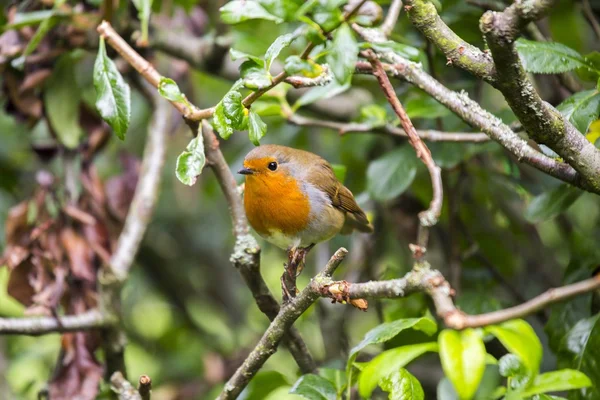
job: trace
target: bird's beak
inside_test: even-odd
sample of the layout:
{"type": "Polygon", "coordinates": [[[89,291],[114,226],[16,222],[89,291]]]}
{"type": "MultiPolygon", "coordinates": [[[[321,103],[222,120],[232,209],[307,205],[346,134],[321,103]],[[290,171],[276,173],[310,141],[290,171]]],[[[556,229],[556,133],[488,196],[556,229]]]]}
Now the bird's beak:
{"type": "Polygon", "coordinates": [[[238,174],[247,175],[251,175],[255,172],[251,169],[247,168],[243,168],[238,171],[238,174]]]}

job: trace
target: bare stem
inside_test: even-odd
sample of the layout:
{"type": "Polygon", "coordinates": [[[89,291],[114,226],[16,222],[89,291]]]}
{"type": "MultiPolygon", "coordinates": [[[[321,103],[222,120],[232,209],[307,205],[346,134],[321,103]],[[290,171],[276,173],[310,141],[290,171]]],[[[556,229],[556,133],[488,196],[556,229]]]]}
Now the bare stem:
{"type": "Polygon", "coordinates": [[[93,309],[77,315],[69,315],[58,317],[38,317],[4,318],[0,318],[0,334],[39,335],[58,332],[68,332],[85,330],[106,328],[114,325],[117,321],[117,317],[111,314],[102,312],[97,309],[93,309]]]}
{"type": "Polygon", "coordinates": [[[372,50],[366,50],[363,54],[367,57],[373,68],[373,74],[377,79],[388,101],[400,119],[402,127],[408,136],[409,142],[416,152],[417,157],[421,159],[428,169],[431,179],[433,191],[433,197],[428,210],[423,211],[419,215],[421,227],[429,227],[435,225],[441,213],[443,198],[443,192],[441,176],[441,169],[436,165],[428,148],[421,139],[395,93],[394,89],[381,62],[372,50]]]}

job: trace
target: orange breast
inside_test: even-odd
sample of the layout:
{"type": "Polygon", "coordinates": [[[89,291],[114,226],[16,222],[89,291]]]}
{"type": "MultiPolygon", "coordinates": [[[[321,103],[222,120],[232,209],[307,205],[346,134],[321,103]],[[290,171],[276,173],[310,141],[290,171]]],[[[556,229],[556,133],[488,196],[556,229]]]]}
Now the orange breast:
{"type": "Polygon", "coordinates": [[[310,208],[308,196],[301,191],[295,180],[282,174],[255,174],[246,177],[244,200],[245,210],[251,226],[260,234],[267,237],[272,230],[277,230],[288,236],[293,236],[305,229],[308,223],[310,208]]]}

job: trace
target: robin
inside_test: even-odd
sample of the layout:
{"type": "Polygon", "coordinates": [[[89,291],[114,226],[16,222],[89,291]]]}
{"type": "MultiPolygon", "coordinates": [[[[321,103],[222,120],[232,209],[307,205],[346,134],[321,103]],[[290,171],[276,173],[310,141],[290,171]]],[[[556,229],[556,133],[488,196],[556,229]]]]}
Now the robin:
{"type": "Polygon", "coordinates": [[[278,145],[262,145],[247,153],[243,163],[243,167],[238,173],[245,175],[244,206],[249,223],[260,236],[279,247],[288,251],[289,259],[298,261],[298,274],[302,269],[305,254],[317,243],[327,241],[339,233],[348,234],[355,230],[362,232],[372,232],[373,228],[362,209],[358,206],[351,191],[337,179],[330,164],[318,155],[305,151],[278,145]]]}

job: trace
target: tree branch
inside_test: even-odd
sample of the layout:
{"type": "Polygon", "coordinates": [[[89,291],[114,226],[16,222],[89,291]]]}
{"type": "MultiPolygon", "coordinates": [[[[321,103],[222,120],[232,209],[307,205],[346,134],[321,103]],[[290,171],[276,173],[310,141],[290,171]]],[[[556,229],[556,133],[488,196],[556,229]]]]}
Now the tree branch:
{"type": "Polygon", "coordinates": [[[63,332],[68,332],[93,329],[100,329],[110,327],[116,324],[119,321],[115,315],[101,311],[97,309],[93,309],[80,314],[62,316],[58,318],[54,317],[32,317],[10,318],[0,318],[0,334],[39,335],[50,333],[63,332]]]}
{"type": "Polygon", "coordinates": [[[514,4],[501,13],[487,11],[480,20],[480,27],[486,38],[493,56],[496,68],[496,80],[495,85],[503,94],[509,105],[531,137],[539,143],[546,144],[581,174],[591,188],[600,191],[600,151],[552,106],[542,100],[527,76],[514,45],[514,41],[518,36],[520,29],[533,19],[540,17],[553,1],[548,0],[528,1],[530,7],[520,3],[514,4]]]}
{"type": "MultiPolygon", "coordinates": [[[[237,190],[237,184],[219,147],[219,142],[208,122],[202,121],[202,133],[205,144],[205,150],[208,164],[215,174],[229,206],[236,242],[230,260],[239,271],[250,290],[259,308],[272,322],[279,312],[280,308],[279,304],[268,288],[260,273],[260,248],[254,237],[251,235],[241,198],[237,190]]],[[[298,331],[292,328],[286,337],[285,343],[304,374],[315,370],[316,365],[298,331]]]]}
{"type": "Polygon", "coordinates": [[[111,389],[117,394],[119,400],[143,400],[140,394],[123,375],[121,372],[117,371],[110,376],[111,389]]]}
{"type": "Polygon", "coordinates": [[[513,4],[501,12],[488,11],[481,18],[480,25],[492,52],[493,58],[467,44],[459,37],[443,22],[432,4],[423,0],[406,0],[410,21],[455,64],[491,84],[502,92],[508,103],[531,137],[540,143],[546,144],[563,158],[581,175],[579,184],[573,183],[591,192],[600,193],[600,151],[582,135],[570,122],[565,120],[557,110],[542,100],[527,78],[514,47],[514,42],[528,23],[542,17],[556,0],[524,0],[513,4]]]}
{"type": "Polygon", "coordinates": [[[322,272],[312,279],[309,285],[296,297],[292,298],[282,308],[263,335],[259,342],[243,363],[225,385],[223,390],[217,399],[221,400],[234,399],[238,396],[271,355],[275,353],[282,338],[287,331],[293,324],[320,296],[320,286],[330,281],[331,276],[347,254],[347,249],[340,248],[331,258],[322,272]]]}
{"type": "Polygon", "coordinates": [[[502,310],[478,315],[468,315],[457,309],[452,300],[454,292],[444,277],[439,271],[431,269],[428,263],[420,263],[402,278],[385,281],[374,281],[363,283],[349,283],[345,281],[340,281],[323,284],[319,289],[322,296],[336,300],[340,298],[348,300],[362,298],[400,298],[416,292],[426,292],[433,300],[438,316],[443,319],[445,325],[450,328],[457,329],[474,328],[503,322],[512,319],[526,317],[552,304],[564,301],[578,295],[600,289],[600,274],[588,279],[577,283],[551,289],[534,298],[519,305],[502,310]]]}
{"type": "MultiPolygon", "coordinates": [[[[429,227],[436,224],[440,215],[443,201],[443,192],[441,176],[441,169],[435,164],[430,151],[418,135],[410,119],[406,113],[394,91],[394,90],[381,62],[372,50],[366,50],[364,53],[373,67],[373,74],[377,79],[388,101],[400,119],[403,128],[409,138],[409,142],[416,152],[417,157],[421,159],[426,166],[430,174],[433,191],[433,196],[429,208],[419,214],[421,227],[429,227]]],[[[426,247],[426,240],[425,243],[419,243],[420,246],[426,247]]]]}
{"type": "MultiPolygon", "coordinates": [[[[351,133],[374,133],[388,134],[403,137],[408,137],[402,128],[389,125],[374,127],[368,124],[354,123],[348,123],[310,118],[289,112],[286,117],[289,123],[299,126],[312,126],[328,128],[338,131],[340,135],[351,133]]],[[[454,132],[446,132],[434,130],[417,130],[417,134],[421,139],[433,142],[454,142],[481,143],[490,141],[490,138],[484,133],[454,132]]]]}
{"type": "MultiPolygon", "coordinates": [[[[447,88],[424,71],[420,66],[401,57],[397,56],[393,59],[394,65],[382,64],[390,75],[403,79],[425,91],[470,125],[484,132],[501,145],[509,152],[517,157],[517,161],[526,163],[556,178],[588,191],[596,193],[600,192],[584,182],[578,172],[569,165],[555,160],[532,148],[525,140],[520,137],[498,118],[485,110],[475,102],[469,98],[466,92],[457,93],[447,88]]],[[[373,70],[370,64],[366,62],[357,62],[357,73],[373,74],[373,70]]]]}
{"type": "Polygon", "coordinates": [[[381,25],[380,28],[386,37],[391,34],[395,26],[399,16],[402,6],[402,0],[393,0],[389,8],[388,12],[384,21],[381,25]]]}
{"type": "Polygon", "coordinates": [[[445,54],[449,64],[459,67],[488,82],[493,82],[495,74],[494,64],[490,55],[465,41],[457,35],[445,24],[439,16],[433,3],[425,0],[405,0],[405,8],[412,24],[420,31],[445,54]]]}

